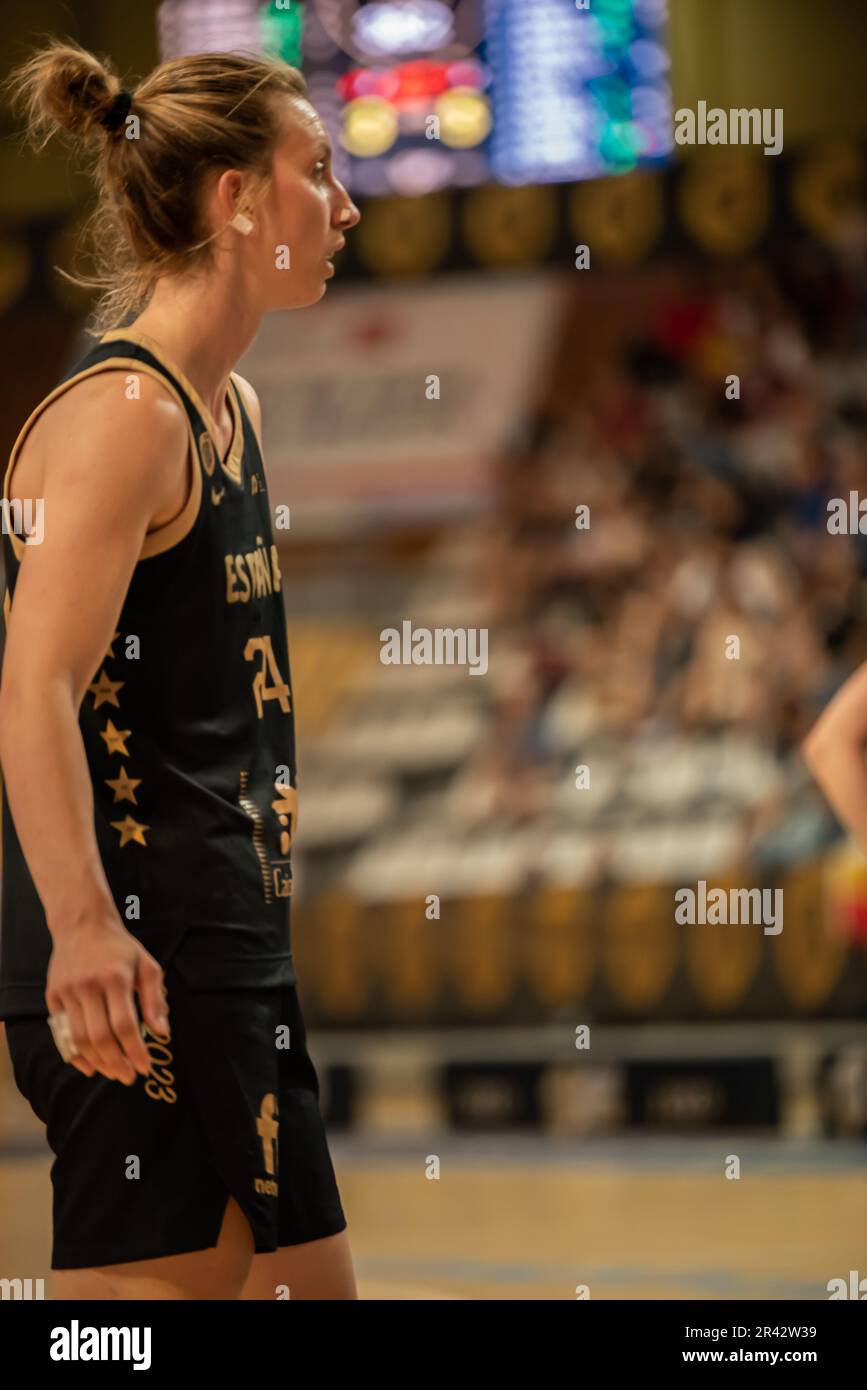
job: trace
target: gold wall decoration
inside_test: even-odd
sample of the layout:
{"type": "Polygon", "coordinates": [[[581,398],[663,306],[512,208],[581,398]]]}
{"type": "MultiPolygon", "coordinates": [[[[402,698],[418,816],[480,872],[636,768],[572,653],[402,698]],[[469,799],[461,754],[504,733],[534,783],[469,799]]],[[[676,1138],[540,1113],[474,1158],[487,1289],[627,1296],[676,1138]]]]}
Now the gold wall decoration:
{"type": "Polygon", "coordinates": [[[442,904],[440,919],[429,920],[425,914],[425,901],[422,896],[411,900],[393,903],[382,909],[383,929],[380,941],[382,955],[378,963],[378,973],[384,981],[386,995],[395,1013],[400,1016],[427,1015],[437,1000],[442,976],[442,935],[443,919],[449,911],[449,904],[442,904]]]}
{"type": "Polygon", "coordinates": [[[708,253],[721,257],[734,257],[752,248],[767,229],[770,215],[769,177],[766,167],[768,157],[748,150],[715,149],[713,153],[690,159],[683,169],[677,190],[677,200],[680,216],[691,237],[708,253]]]}
{"type": "Polygon", "coordinates": [[[376,274],[396,276],[427,273],[440,265],[448,253],[451,239],[452,201],[443,193],[433,193],[411,198],[385,197],[368,200],[361,222],[353,237],[359,260],[376,274]]]}
{"type": "Polygon", "coordinates": [[[816,862],[788,872],[784,886],[784,930],[771,941],[776,971],[788,1000],[798,1009],[809,1010],[825,1002],[839,979],[848,953],[847,942],[835,935],[830,917],[834,897],[831,884],[826,881],[826,874],[833,871],[816,862]]]}
{"type": "Polygon", "coordinates": [[[672,888],[653,885],[619,887],[607,897],[599,929],[607,984],[615,1000],[628,1012],[645,1012],[659,1004],[674,974],[679,952],[674,916],[675,906],[672,888]]]}
{"type": "Polygon", "coordinates": [[[516,972],[511,904],[509,898],[493,895],[464,898],[454,908],[455,917],[454,928],[449,934],[450,950],[450,975],[456,994],[473,1013],[496,1014],[508,1004],[515,986],[516,972]]]}
{"type": "Polygon", "coordinates": [[[321,1012],[336,1021],[359,1016],[363,1013],[367,999],[370,973],[365,938],[360,928],[363,909],[358,901],[347,894],[334,892],[321,895],[315,902],[315,923],[309,920],[310,907],[305,910],[305,932],[315,931],[317,939],[315,970],[317,1003],[321,1012]]]}
{"type": "MultiPolygon", "coordinates": [[[[692,985],[700,1001],[712,1012],[723,1012],[736,1008],[742,1001],[757,972],[763,953],[763,924],[728,923],[678,924],[676,930],[682,934],[684,952],[692,985]]],[[[714,876],[707,886],[708,894],[719,888],[725,892],[730,903],[730,889],[752,887],[746,867],[737,879],[727,876],[714,876]]]]}
{"type": "Polygon", "coordinates": [[[502,268],[536,264],[547,257],[553,245],[557,222],[557,198],[552,186],[505,187],[488,184],[470,191],[461,206],[461,225],[463,238],[475,259],[483,266],[502,268]]]}
{"type": "Polygon", "coordinates": [[[574,243],[589,246],[592,266],[596,261],[613,266],[632,266],[642,261],[652,250],[662,233],[664,218],[662,180],[655,174],[633,172],[625,175],[576,184],[569,191],[569,218],[574,243]]]}
{"type": "Polygon", "coordinates": [[[863,210],[865,167],[865,153],[856,143],[839,140],[816,145],[804,153],[796,162],[791,175],[789,191],[791,206],[805,226],[824,242],[833,242],[851,215],[863,210]]]}
{"type": "Polygon", "coordinates": [[[592,892],[573,889],[552,888],[541,889],[528,907],[526,933],[522,941],[526,973],[535,998],[546,1007],[557,1008],[580,1001],[586,994],[592,980],[595,958],[592,930],[592,892]]]}

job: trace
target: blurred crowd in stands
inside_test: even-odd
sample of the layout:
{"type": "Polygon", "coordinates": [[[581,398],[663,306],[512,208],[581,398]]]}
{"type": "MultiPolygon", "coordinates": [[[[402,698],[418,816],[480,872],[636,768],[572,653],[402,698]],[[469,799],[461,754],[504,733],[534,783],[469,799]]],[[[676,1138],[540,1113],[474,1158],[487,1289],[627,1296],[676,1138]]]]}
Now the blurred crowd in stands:
{"type": "MultiPolygon", "coordinates": [[[[513,891],[535,878],[588,883],[604,877],[644,880],[711,874],[748,861],[769,871],[804,862],[840,837],[840,830],[801,760],[799,744],[824,703],[867,654],[867,536],[830,534],[827,501],[867,491],[867,285],[863,261],[805,243],[735,264],[685,261],[631,273],[643,303],[617,341],[594,326],[579,279],[531,416],[498,463],[497,506],[485,521],[450,527],[402,608],[417,623],[490,628],[490,673],[478,681],[455,669],[381,668],[312,751],[303,853],[342,845],[340,876],[363,895],[414,892],[428,884],[513,891]],[[336,829],[334,798],[353,805],[352,826],[336,829]]],[[[613,294],[628,301],[632,290],[612,274],[613,294]]],[[[597,326],[610,307],[597,285],[597,326]]]]}
{"type": "Polygon", "coordinates": [[[489,578],[496,597],[491,622],[510,633],[525,659],[523,679],[497,707],[497,743],[504,757],[502,806],[517,804],[508,783],[544,778],[551,730],[563,708],[581,706],[582,745],[601,735],[657,741],[668,750],[711,735],[740,734],[774,752],[780,774],[768,785],[756,769],[756,798],[744,797],[749,851],[771,863],[802,857],[836,835],[836,827],[801,763],[798,744],[818,712],[849,672],[867,656],[867,537],[829,534],[827,501],[857,492],[867,500],[867,274],[810,242],[730,267],[711,262],[673,265],[639,336],[593,364],[568,349],[581,329],[581,294],[577,292],[549,391],[503,465],[501,517],[491,540],[489,578]]]}

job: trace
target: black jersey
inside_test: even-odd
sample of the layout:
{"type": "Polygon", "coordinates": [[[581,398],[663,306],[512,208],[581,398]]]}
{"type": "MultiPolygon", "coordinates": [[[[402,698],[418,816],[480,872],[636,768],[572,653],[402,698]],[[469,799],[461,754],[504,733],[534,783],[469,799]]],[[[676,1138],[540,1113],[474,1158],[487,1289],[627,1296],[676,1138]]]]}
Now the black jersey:
{"type": "MultiPolygon", "coordinates": [[[[93,787],[96,841],[122,923],[163,963],[173,958],[191,983],[210,986],[295,983],[289,929],[292,882],[290,854],[297,813],[294,719],[280,571],[261,451],[235,379],[230,380],[229,397],[235,428],[227,456],[220,460],[213,418],[191,383],[147,336],[128,328],[104,335],[28,418],[16,442],[4,480],[3,497],[22,441],[43,409],[74,382],[109,368],[123,371],[116,379],[135,410],[139,374],[157,377],[182,407],[188,420],[192,466],[189,498],[177,518],[147,533],[112,639],[81,703],[79,723],[93,787]]],[[[46,1013],[44,994],[51,940],[39,896],[23,855],[6,798],[2,797],[2,916],[0,920],[0,1017],[46,1013]]],[[[6,571],[2,629],[8,624],[25,541],[7,525],[2,536],[6,571]]],[[[45,788],[45,834],[51,834],[51,767],[36,772],[45,788]]]]}

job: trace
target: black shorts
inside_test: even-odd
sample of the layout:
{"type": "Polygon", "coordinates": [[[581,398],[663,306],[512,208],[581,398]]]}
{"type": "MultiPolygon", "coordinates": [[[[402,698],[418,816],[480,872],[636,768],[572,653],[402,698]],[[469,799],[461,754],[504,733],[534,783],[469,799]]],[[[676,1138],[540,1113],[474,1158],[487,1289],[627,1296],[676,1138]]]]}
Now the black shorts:
{"type": "Polygon", "coordinates": [[[46,1128],[52,1152],[53,1218],[52,1269],[86,1268],[174,1255],[215,1247],[230,1193],[249,1219],[258,1253],[330,1236],[346,1226],[319,1106],[319,1083],[306,1046],[306,1033],[295,986],[193,991],[170,964],[165,973],[171,1037],[163,1043],[141,1025],[154,1066],[129,1087],[98,1074],[88,1078],[60,1057],[45,1018],[8,1019],[6,1031],[16,1084],[46,1128]]]}

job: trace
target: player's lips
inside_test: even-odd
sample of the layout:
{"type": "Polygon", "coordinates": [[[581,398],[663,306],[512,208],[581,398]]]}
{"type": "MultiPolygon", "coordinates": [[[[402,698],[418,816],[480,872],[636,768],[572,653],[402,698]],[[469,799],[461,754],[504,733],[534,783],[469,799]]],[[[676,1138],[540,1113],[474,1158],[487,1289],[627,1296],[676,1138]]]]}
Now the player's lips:
{"type": "Polygon", "coordinates": [[[333,266],[333,259],[336,254],[344,248],[346,243],[345,238],[341,238],[339,242],[335,246],[328,254],[326,258],[327,263],[333,266]]]}

